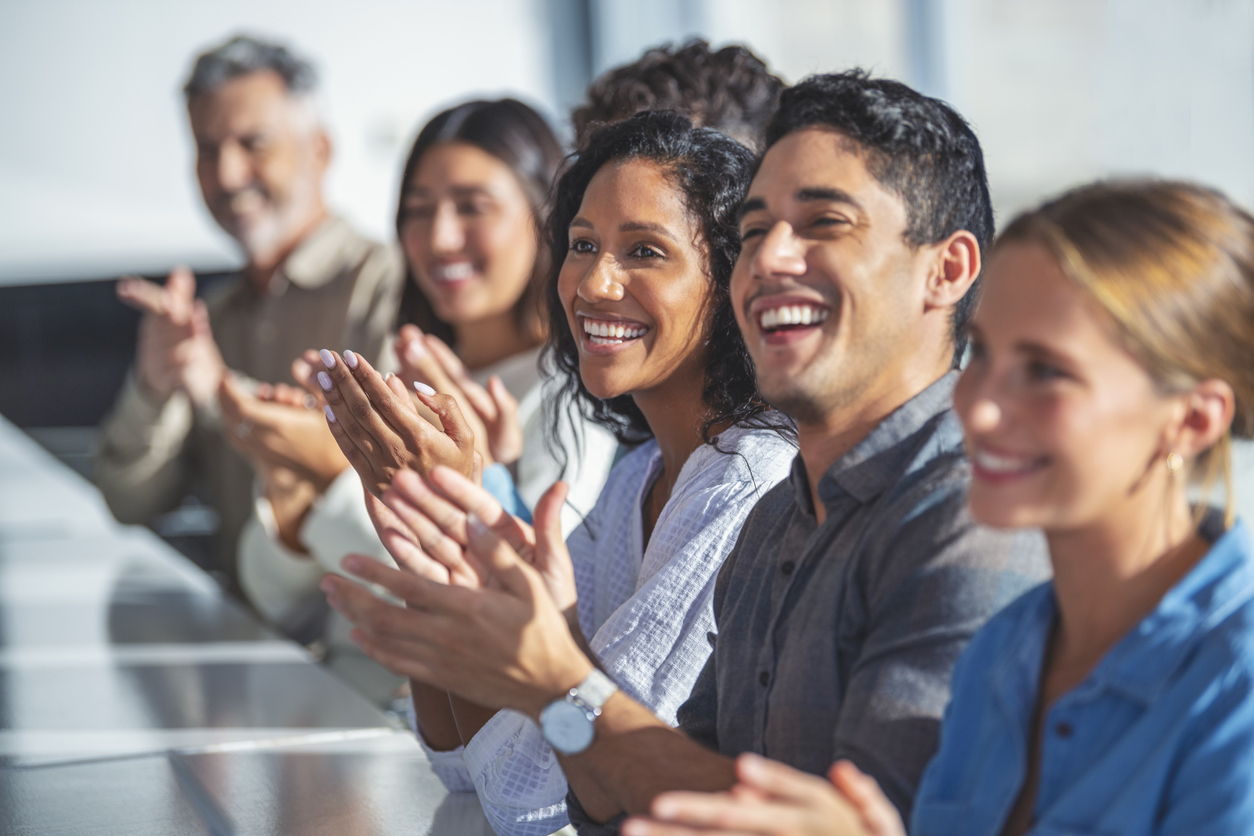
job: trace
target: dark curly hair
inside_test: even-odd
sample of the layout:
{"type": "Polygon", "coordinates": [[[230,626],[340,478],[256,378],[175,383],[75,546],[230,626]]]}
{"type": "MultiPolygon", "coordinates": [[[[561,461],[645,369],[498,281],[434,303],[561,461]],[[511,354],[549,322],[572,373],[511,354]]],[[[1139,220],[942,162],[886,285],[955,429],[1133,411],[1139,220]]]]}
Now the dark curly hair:
{"type": "Polygon", "coordinates": [[[592,83],[587,92],[587,101],[571,113],[577,148],[582,147],[596,127],[623,119],[646,110],[675,110],[689,115],[697,125],[719,130],[756,150],[761,147],[764,128],[778,102],[784,83],[770,72],[766,64],[746,47],[731,44],[713,52],[706,40],[694,38],[677,47],[671,44],[650,49],[634,62],[607,71],[592,83]]]}
{"type": "MultiPolygon", "coordinates": [[[[766,143],[768,148],[790,133],[810,127],[832,128],[853,140],[866,155],[867,170],[885,189],[902,199],[907,215],[906,240],[915,247],[935,243],[962,229],[971,232],[983,253],[994,235],[994,217],[980,143],[968,123],[945,102],[925,96],[898,81],[870,78],[866,71],[857,69],[845,72],[812,76],[783,92],[779,107],[767,126],[766,143]]],[[[966,327],[979,299],[979,277],[954,309],[951,319],[955,366],[966,348],[966,327]]]]}
{"type": "Polygon", "coordinates": [[[545,354],[556,370],[546,402],[549,409],[549,439],[556,455],[563,455],[557,447],[559,422],[575,410],[611,431],[624,444],[637,444],[653,436],[653,432],[630,394],[603,400],[590,393],[580,376],[579,349],[558,290],[559,275],[569,247],[568,229],[595,174],[607,164],[629,160],[647,160],[660,166],[683,196],[686,208],[698,225],[712,291],[710,321],[707,331],[705,379],[702,397],[708,409],[702,430],[703,440],[711,442],[711,429],[722,423],[772,429],[789,436],[795,431],[787,418],[772,410],[758,394],[753,366],[734,316],[729,291],[732,271],[741,246],[736,214],[750,181],[755,156],[748,149],[716,130],[698,127],[684,114],[663,111],[642,113],[596,130],[579,153],[572,156],[556,187],[553,209],[546,228],[552,261],[546,295],[551,332],[545,354]]]}
{"type": "MultiPolygon", "coordinates": [[[[477,147],[501,161],[512,171],[529,201],[539,237],[552,184],[563,157],[561,146],[545,119],[531,107],[515,99],[507,98],[498,100],[477,100],[464,103],[437,114],[420,131],[407,159],[401,181],[401,194],[396,219],[398,239],[406,219],[404,194],[425,153],[436,144],[463,143],[477,147]]],[[[397,326],[412,322],[452,346],[453,327],[439,319],[414,279],[411,266],[406,263],[406,280],[398,313],[397,326]]],[[[514,308],[514,315],[523,333],[530,335],[538,342],[544,338],[543,292],[548,263],[539,256],[526,290],[514,308]]],[[[543,256],[543,245],[537,250],[543,256]]]]}

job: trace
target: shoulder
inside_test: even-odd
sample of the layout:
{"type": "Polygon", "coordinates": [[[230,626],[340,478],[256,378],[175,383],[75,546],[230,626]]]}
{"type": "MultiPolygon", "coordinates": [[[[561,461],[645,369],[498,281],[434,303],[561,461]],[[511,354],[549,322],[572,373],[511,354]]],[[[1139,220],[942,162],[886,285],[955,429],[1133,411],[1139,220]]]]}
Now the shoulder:
{"type": "Polygon", "coordinates": [[[697,448],[685,463],[679,479],[681,490],[699,490],[726,484],[745,483],[752,485],[756,494],[764,494],[788,475],[798,449],[794,443],[771,430],[733,427],[697,448]]]}

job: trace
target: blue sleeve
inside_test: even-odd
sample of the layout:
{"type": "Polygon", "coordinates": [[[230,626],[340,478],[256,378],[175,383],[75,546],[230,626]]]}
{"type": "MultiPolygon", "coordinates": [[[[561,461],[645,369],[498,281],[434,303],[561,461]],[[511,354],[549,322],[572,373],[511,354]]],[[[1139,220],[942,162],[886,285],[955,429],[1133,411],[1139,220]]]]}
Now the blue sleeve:
{"type": "Polygon", "coordinates": [[[1166,836],[1204,836],[1254,832],[1254,696],[1248,671],[1238,669],[1229,672],[1219,697],[1206,713],[1216,718],[1183,757],[1168,788],[1157,833],[1166,836]]]}
{"type": "Polygon", "coordinates": [[[520,496],[509,470],[503,464],[495,463],[483,469],[482,480],[482,487],[497,500],[505,511],[529,524],[532,524],[532,515],[520,496]]]}

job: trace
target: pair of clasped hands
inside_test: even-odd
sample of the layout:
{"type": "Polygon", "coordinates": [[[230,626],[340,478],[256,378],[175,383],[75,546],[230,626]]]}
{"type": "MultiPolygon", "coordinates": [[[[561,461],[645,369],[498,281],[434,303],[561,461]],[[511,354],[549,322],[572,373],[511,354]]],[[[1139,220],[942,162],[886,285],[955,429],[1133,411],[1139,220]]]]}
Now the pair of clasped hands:
{"type": "Polygon", "coordinates": [[[517,403],[495,376],[485,388],[473,380],[453,351],[438,339],[409,324],[402,328],[394,346],[401,365],[397,373],[384,378],[354,351],[309,350],[292,364],[292,376],[306,391],[281,384],[260,386],[251,394],[237,381],[225,376],[218,391],[223,424],[231,443],[258,466],[283,542],[297,552],[305,550],[298,531],[311,504],[348,465],[354,467],[369,494],[380,498],[397,472],[407,468],[423,474],[442,464],[478,481],[483,466],[495,463],[510,464],[521,454],[522,436],[517,419],[517,403]]]}

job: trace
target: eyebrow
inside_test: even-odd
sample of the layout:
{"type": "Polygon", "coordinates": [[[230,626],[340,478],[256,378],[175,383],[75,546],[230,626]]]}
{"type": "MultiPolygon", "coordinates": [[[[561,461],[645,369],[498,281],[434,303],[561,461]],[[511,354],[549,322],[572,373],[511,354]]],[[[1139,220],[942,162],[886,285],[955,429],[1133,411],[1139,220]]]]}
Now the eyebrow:
{"type": "MultiPolygon", "coordinates": [[[[474,185],[472,186],[452,186],[450,191],[454,197],[460,198],[481,195],[491,196],[492,192],[486,187],[474,185]]],[[[416,184],[405,188],[401,198],[416,197],[428,197],[433,191],[427,187],[416,184]]]]}
{"type": "Polygon", "coordinates": [[[638,222],[628,221],[619,225],[619,232],[651,232],[665,237],[674,241],[674,237],[666,227],[660,224],[649,222],[638,222]]]}
{"type": "MultiPolygon", "coordinates": [[[[796,191],[796,201],[801,202],[833,202],[846,204],[857,210],[862,211],[862,205],[850,194],[844,190],[824,187],[806,187],[796,191]]],[[[737,214],[738,221],[743,220],[744,216],[752,212],[767,210],[767,204],[764,198],[749,198],[742,203],[737,214]]]]}
{"type": "Polygon", "coordinates": [[[569,227],[578,227],[592,229],[596,228],[589,221],[577,215],[569,224],[569,227]]]}

